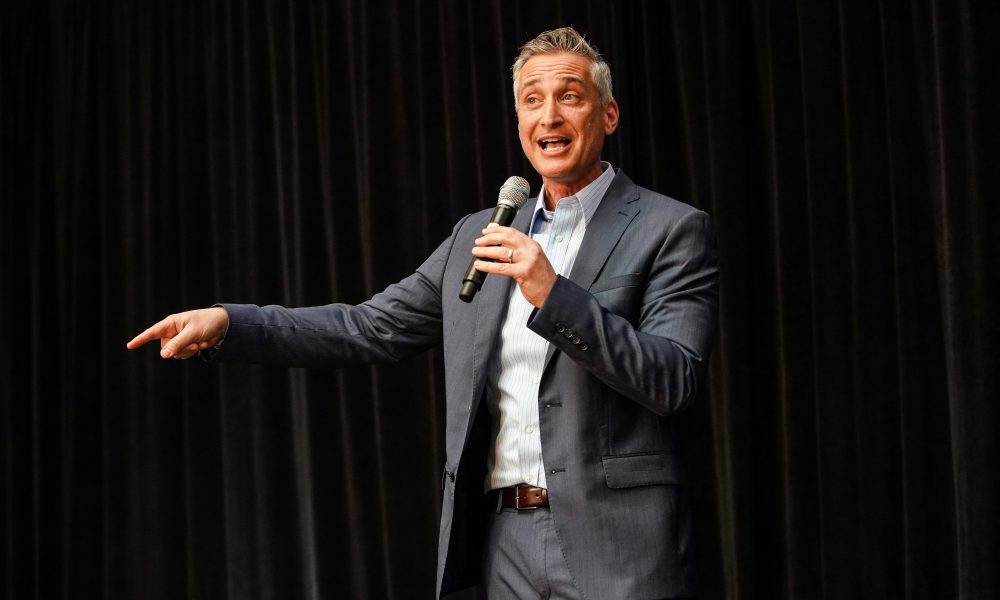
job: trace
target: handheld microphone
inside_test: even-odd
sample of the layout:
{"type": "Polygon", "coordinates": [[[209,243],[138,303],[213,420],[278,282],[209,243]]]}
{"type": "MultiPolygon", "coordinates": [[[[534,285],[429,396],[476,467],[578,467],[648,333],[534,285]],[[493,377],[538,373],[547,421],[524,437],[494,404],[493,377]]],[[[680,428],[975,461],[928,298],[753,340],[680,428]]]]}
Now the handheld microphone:
{"type": "MultiPolygon", "coordinates": [[[[509,177],[500,189],[498,202],[489,222],[502,226],[509,226],[513,221],[516,213],[527,201],[530,191],[530,186],[524,178],[517,176],[509,177]]],[[[487,274],[474,268],[476,258],[473,258],[462,281],[462,285],[459,295],[460,299],[465,302],[471,302],[475,295],[481,288],[487,274]]]]}

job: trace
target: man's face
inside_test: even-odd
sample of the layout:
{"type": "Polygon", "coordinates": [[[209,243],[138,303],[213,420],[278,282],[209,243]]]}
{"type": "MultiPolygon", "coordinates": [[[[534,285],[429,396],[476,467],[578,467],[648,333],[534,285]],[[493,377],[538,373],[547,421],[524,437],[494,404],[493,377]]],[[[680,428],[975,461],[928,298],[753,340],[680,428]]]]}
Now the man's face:
{"type": "Polygon", "coordinates": [[[599,160],[605,137],[614,132],[618,121],[618,107],[614,100],[602,108],[598,90],[591,77],[591,62],[586,58],[576,54],[560,52],[536,55],[526,62],[519,73],[518,104],[518,128],[522,149],[534,168],[542,177],[546,188],[572,188],[566,195],[575,193],[600,174],[599,160]]]}

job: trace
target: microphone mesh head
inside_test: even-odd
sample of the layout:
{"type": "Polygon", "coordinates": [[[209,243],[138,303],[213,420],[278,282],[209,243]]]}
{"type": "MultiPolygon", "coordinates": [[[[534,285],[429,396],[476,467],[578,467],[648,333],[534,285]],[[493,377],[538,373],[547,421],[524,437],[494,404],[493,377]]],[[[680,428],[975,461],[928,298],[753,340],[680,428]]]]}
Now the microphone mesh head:
{"type": "Polygon", "coordinates": [[[530,191],[530,185],[524,178],[517,176],[512,176],[506,180],[500,189],[499,193],[498,204],[504,204],[516,210],[522,207],[527,201],[530,191]]]}

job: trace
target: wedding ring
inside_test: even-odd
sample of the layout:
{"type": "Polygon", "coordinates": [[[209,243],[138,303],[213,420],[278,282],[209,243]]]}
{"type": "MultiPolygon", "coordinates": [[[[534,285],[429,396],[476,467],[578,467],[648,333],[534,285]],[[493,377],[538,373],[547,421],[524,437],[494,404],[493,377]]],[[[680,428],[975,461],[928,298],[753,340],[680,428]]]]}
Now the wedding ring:
{"type": "Polygon", "coordinates": [[[513,263],[513,256],[514,250],[508,247],[507,252],[507,258],[509,263],[513,263]]]}

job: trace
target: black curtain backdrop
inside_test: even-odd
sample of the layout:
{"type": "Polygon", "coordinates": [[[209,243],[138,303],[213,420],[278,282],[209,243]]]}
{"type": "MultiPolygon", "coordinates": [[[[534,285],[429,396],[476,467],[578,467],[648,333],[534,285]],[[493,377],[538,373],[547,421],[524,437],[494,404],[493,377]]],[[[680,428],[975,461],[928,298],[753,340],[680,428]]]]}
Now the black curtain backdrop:
{"type": "Polygon", "coordinates": [[[570,23],[585,32],[611,63],[623,120],[605,155],[639,183],[706,209],[717,223],[722,271],[720,330],[704,395],[680,416],[697,520],[702,596],[709,599],[1000,598],[998,266],[996,164],[1000,12],[996,2],[930,0],[888,1],[463,2],[400,0],[392,2],[106,2],[38,2],[0,8],[0,390],[0,594],[5,598],[208,599],[427,598],[433,595],[443,442],[441,360],[434,353],[397,365],[323,372],[161,361],[152,348],[126,353],[126,340],[167,313],[224,300],[291,305],[358,302],[411,272],[463,214],[493,204],[503,179],[518,173],[539,184],[518,145],[508,70],[519,45],[543,29],[570,23]]]}

